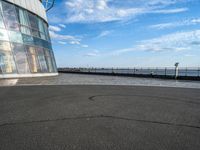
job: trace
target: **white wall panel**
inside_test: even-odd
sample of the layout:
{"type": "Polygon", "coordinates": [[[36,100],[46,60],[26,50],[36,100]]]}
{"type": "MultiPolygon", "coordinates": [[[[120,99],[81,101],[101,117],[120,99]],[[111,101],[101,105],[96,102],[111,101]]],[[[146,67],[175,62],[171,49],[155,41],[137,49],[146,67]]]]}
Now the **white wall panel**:
{"type": "Polygon", "coordinates": [[[46,12],[42,4],[39,0],[6,0],[4,1],[8,1],[15,4],[28,10],[36,14],[42,18],[47,21],[46,12]]]}

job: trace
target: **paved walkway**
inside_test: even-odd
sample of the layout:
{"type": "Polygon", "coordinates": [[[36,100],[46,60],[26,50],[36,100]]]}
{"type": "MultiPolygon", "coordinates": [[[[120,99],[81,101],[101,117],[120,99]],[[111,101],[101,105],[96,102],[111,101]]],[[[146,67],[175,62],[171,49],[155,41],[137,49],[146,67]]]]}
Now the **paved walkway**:
{"type": "Polygon", "coordinates": [[[0,87],[0,149],[3,150],[200,150],[200,93],[199,89],[153,87],[131,86],[113,86],[95,85],[91,86],[85,85],[64,85],[54,86],[36,86],[0,87]]]}
{"type": "Polygon", "coordinates": [[[30,78],[16,79],[14,79],[0,80],[0,86],[11,86],[16,85],[21,86],[21,85],[25,86],[30,85],[128,85],[132,86],[136,85],[147,86],[155,86],[172,87],[193,88],[200,88],[200,81],[180,81],[164,79],[156,79],[146,78],[126,77],[113,76],[93,75],[73,74],[60,74],[59,76],[53,77],[30,78]]]}

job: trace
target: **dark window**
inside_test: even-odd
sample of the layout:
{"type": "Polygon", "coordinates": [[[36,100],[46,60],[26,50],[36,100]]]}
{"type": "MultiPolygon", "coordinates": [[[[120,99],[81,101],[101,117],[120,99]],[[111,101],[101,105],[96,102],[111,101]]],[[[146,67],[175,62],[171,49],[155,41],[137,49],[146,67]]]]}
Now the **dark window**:
{"type": "Polygon", "coordinates": [[[28,12],[28,17],[30,22],[30,26],[35,29],[39,29],[38,24],[38,20],[36,16],[28,12]]]}

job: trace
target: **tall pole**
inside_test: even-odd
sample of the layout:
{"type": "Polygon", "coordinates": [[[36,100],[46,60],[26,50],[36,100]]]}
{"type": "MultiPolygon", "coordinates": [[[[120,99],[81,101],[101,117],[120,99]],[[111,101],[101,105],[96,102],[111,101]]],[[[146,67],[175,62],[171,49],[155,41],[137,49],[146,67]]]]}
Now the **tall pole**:
{"type": "Polygon", "coordinates": [[[178,77],[179,69],[178,67],[179,63],[177,63],[179,62],[175,63],[175,79],[179,78],[178,77]]]}

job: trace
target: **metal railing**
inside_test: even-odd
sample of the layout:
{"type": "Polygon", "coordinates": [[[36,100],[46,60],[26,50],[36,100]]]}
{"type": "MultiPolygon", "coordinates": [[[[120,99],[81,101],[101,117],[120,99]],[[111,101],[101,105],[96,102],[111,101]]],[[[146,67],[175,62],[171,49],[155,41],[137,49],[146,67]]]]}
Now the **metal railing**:
{"type": "MultiPolygon", "coordinates": [[[[169,68],[60,68],[57,70],[61,71],[72,72],[89,73],[110,74],[133,75],[141,75],[158,76],[169,76],[174,77],[175,75],[175,68],[171,68],[167,67],[169,68]]],[[[179,67],[178,73],[178,77],[200,77],[200,68],[196,67],[190,67],[182,68],[184,67],[180,68],[179,67]]]]}

